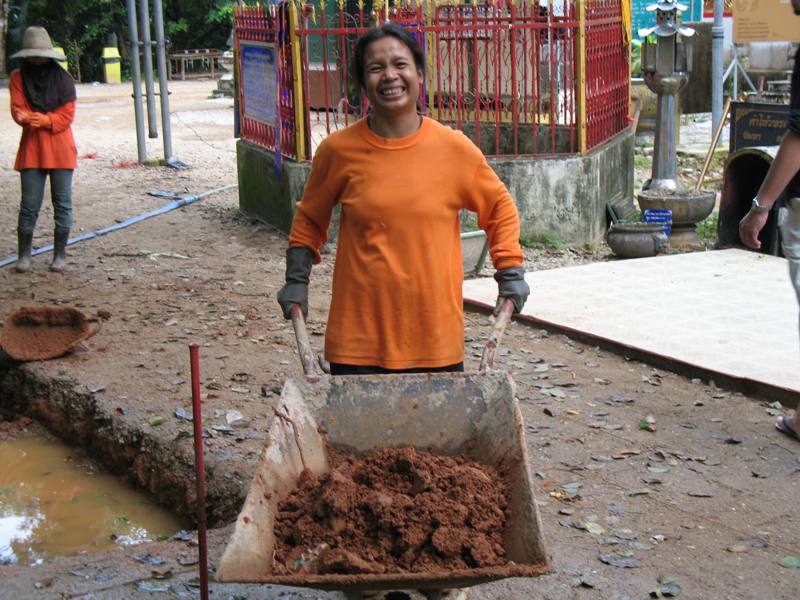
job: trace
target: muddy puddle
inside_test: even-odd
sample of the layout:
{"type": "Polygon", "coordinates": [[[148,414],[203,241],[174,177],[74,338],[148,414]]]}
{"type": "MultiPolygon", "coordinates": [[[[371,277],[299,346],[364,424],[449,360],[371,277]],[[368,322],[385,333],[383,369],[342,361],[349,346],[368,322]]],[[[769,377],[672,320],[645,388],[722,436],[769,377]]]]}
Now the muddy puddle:
{"type": "Polygon", "coordinates": [[[14,439],[0,440],[0,564],[34,565],[51,558],[82,552],[93,553],[105,551],[119,545],[128,545],[172,535],[181,529],[181,524],[175,516],[143,494],[131,489],[123,479],[104,473],[79,451],[42,436],[27,435],[14,439]]]}

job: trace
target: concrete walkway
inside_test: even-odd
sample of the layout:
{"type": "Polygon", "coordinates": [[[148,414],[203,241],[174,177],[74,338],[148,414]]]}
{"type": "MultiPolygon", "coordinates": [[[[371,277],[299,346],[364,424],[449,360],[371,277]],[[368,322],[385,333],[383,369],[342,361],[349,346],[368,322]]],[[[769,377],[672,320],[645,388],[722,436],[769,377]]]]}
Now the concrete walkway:
{"type": "MultiPolygon", "coordinates": [[[[800,349],[798,343],[798,306],[788,276],[786,259],[735,249],[668,255],[642,259],[623,260],[529,273],[526,277],[532,291],[522,317],[603,341],[713,377],[770,392],[779,397],[800,398],[800,349]]],[[[485,306],[495,304],[496,284],[492,279],[477,279],[464,282],[465,302],[485,306]]]]}

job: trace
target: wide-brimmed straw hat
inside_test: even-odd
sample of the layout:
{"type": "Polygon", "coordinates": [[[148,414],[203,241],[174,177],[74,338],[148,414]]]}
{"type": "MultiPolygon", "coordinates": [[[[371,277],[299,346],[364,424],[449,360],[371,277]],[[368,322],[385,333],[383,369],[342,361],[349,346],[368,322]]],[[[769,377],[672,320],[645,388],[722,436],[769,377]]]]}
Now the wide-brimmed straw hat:
{"type": "Polygon", "coordinates": [[[12,59],[38,57],[48,58],[60,61],[65,61],[66,57],[54,50],[50,37],[45,28],[38,26],[30,26],[25,31],[23,37],[23,49],[11,56],[12,59]]]}

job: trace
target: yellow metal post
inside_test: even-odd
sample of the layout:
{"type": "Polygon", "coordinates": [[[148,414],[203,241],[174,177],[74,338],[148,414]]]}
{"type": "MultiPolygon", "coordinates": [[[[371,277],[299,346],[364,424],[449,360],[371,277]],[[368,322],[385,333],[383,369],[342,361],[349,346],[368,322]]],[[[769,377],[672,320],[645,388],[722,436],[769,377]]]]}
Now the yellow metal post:
{"type": "Polygon", "coordinates": [[[121,58],[117,47],[113,46],[108,46],[103,48],[102,55],[102,59],[104,71],[104,81],[108,84],[112,84],[121,83],[121,58]]]}
{"type": "MultiPolygon", "coordinates": [[[[53,50],[57,53],[64,57],[66,57],[63,47],[57,46],[53,46],[53,50]]],[[[61,67],[68,71],[69,71],[69,64],[67,60],[61,61],[56,61],[61,67]]]]}
{"type": "Polygon", "coordinates": [[[577,45],[578,59],[577,63],[578,97],[578,141],[579,151],[581,155],[587,154],[587,121],[586,98],[586,0],[577,0],[577,11],[579,26],[577,45]]]}
{"type": "Polygon", "coordinates": [[[293,88],[295,119],[296,157],[298,161],[306,160],[305,135],[304,104],[302,78],[302,67],[300,41],[297,32],[299,24],[297,6],[295,0],[290,0],[289,5],[290,39],[290,44],[292,56],[293,88]]]}

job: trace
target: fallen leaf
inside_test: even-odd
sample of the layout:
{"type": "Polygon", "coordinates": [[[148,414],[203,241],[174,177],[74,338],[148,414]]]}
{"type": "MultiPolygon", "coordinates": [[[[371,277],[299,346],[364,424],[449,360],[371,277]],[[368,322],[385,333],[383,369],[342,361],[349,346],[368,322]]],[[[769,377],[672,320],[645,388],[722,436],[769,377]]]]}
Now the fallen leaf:
{"type": "Polygon", "coordinates": [[[628,529],[612,529],[610,532],[611,535],[617,538],[622,539],[627,541],[634,540],[637,536],[632,530],[628,529]]]}
{"type": "Polygon", "coordinates": [[[676,582],[660,576],[657,588],[650,592],[650,597],[654,598],[675,597],[679,596],[682,592],[680,585],[676,582]]]}
{"type": "Polygon", "coordinates": [[[638,428],[645,431],[654,432],[656,431],[654,418],[648,417],[640,420],[638,424],[638,428]]]}
{"type": "Polygon", "coordinates": [[[176,418],[188,421],[193,421],[193,415],[183,407],[176,408],[174,413],[176,418]]]}
{"type": "Polygon", "coordinates": [[[160,570],[151,570],[151,579],[164,580],[171,579],[173,575],[173,568],[167,568],[160,570]]]}
{"type": "Polygon", "coordinates": [[[622,568],[638,568],[638,562],[633,556],[625,556],[617,554],[600,554],[598,558],[602,562],[611,566],[622,568]]]}
{"type": "Polygon", "coordinates": [[[709,498],[713,497],[713,492],[706,490],[692,490],[687,492],[689,496],[701,498],[709,498]]]}
{"type": "Polygon", "coordinates": [[[589,589],[596,587],[596,583],[595,580],[591,579],[584,575],[580,575],[580,576],[573,578],[571,586],[576,587],[581,587],[589,589]]]}
{"type": "Polygon", "coordinates": [[[780,559],[778,563],[781,567],[785,568],[796,569],[800,569],[800,556],[787,555],[780,559]]]}
{"type": "Polygon", "coordinates": [[[147,553],[143,555],[134,555],[133,558],[140,563],[145,564],[152,566],[157,566],[166,563],[166,559],[164,557],[147,553]]]}
{"type": "Polygon", "coordinates": [[[137,586],[137,590],[142,592],[153,593],[168,593],[170,588],[169,584],[165,584],[148,582],[139,582],[137,586]]]}
{"type": "Polygon", "coordinates": [[[654,490],[647,488],[637,488],[639,489],[630,490],[624,494],[629,497],[633,497],[641,495],[646,495],[654,492],[654,490]]]}
{"type": "Polygon", "coordinates": [[[585,525],[585,530],[593,535],[601,535],[606,531],[603,527],[596,523],[592,522],[586,522],[585,525]]]}

